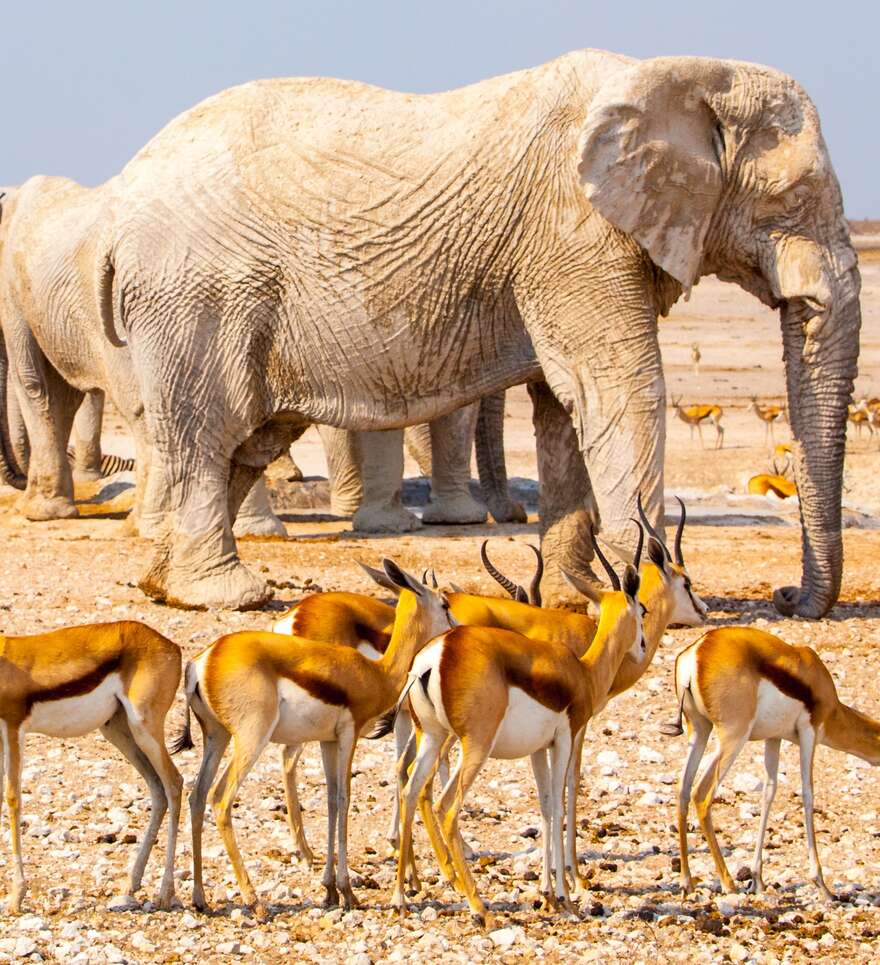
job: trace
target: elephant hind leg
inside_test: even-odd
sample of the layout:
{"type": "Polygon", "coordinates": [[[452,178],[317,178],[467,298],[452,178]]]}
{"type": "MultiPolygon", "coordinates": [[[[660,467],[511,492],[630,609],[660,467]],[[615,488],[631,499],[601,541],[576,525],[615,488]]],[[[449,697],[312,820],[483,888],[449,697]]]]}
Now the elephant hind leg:
{"type": "Polygon", "coordinates": [[[477,524],[485,522],[487,515],[485,506],[473,498],[470,492],[470,461],[478,406],[474,403],[431,422],[432,464],[432,498],[423,515],[423,522],[435,524],[477,524]]]}

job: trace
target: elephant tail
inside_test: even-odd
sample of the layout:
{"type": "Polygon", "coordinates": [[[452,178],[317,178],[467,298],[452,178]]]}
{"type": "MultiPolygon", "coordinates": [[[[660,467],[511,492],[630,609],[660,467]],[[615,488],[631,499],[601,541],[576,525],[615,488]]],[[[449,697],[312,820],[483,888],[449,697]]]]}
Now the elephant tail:
{"type": "Polygon", "coordinates": [[[26,477],[21,471],[15,457],[10,424],[10,410],[8,395],[10,390],[9,379],[9,363],[4,339],[0,333],[0,481],[20,490],[24,489],[26,485],[26,477]]]}
{"type": "MultiPolygon", "coordinates": [[[[114,302],[113,285],[115,277],[115,268],[111,254],[108,250],[99,264],[96,282],[96,293],[99,311],[106,337],[111,344],[116,347],[125,347],[127,342],[119,333],[116,322],[116,308],[121,306],[121,300],[114,302]]],[[[121,310],[118,314],[121,323],[121,310]]]]}

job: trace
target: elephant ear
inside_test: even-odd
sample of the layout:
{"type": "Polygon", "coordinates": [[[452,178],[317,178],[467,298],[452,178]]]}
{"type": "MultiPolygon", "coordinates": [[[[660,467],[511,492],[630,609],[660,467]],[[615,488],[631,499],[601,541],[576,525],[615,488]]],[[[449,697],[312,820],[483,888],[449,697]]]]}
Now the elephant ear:
{"type": "Polygon", "coordinates": [[[601,85],[590,106],[580,141],[579,175],[588,198],[599,213],[619,229],[631,235],[645,249],[654,262],[688,289],[696,281],[708,227],[722,191],[723,132],[709,101],[711,95],[731,86],[730,69],[720,62],[693,58],[659,58],[626,67],[601,85]]]}

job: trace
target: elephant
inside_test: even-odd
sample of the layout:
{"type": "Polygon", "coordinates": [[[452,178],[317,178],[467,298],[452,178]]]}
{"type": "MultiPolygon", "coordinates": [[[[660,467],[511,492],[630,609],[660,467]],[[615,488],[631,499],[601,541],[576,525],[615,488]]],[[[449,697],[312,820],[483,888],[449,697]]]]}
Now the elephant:
{"type": "Polygon", "coordinates": [[[319,427],[328,463],[333,510],[342,515],[353,515],[353,529],[367,532],[404,532],[419,528],[422,522],[402,505],[399,495],[403,473],[403,444],[419,465],[420,471],[432,480],[432,499],[421,517],[424,523],[464,524],[485,522],[487,506],[496,522],[526,522],[525,509],[509,495],[503,445],[504,394],[500,392],[428,424],[415,425],[404,432],[397,430],[375,433],[357,433],[326,426],[319,427]],[[470,458],[475,436],[478,468],[484,506],[470,495],[470,458]]]}
{"type": "MultiPolygon", "coordinates": [[[[105,395],[101,387],[107,383],[109,371],[123,371],[124,380],[116,380],[117,397],[126,403],[129,424],[140,424],[140,452],[148,448],[137,403],[132,398],[135,382],[119,358],[111,365],[101,366],[101,353],[94,350],[94,328],[102,323],[95,303],[91,307],[79,288],[72,303],[59,313],[52,314],[52,296],[41,302],[28,301],[24,310],[15,283],[5,286],[4,316],[13,319],[0,342],[0,480],[26,492],[22,512],[34,519],[76,516],[71,481],[99,479],[103,474],[101,440],[105,395]],[[40,429],[35,438],[52,441],[49,451],[36,451],[33,460],[37,482],[31,487],[30,468],[33,451],[27,425],[28,416],[40,429]],[[10,364],[5,342],[12,342],[11,356],[25,367],[21,370],[10,364]],[[68,435],[73,443],[72,467],[67,458],[68,435]],[[63,377],[50,359],[56,358],[65,366],[63,377]],[[78,331],[75,326],[79,320],[92,326],[78,331]],[[77,380],[84,391],[79,391],[66,379],[77,380]],[[29,498],[42,490],[48,497],[29,498]],[[52,319],[58,319],[60,332],[54,329],[52,319]],[[40,319],[36,326],[28,323],[40,319]]],[[[39,215],[35,208],[65,207],[71,182],[49,178],[49,183],[20,197],[16,188],[5,188],[0,219],[0,241],[15,244],[19,221],[36,221],[39,215]]],[[[243,501],[235,520],[235,535],[286,535],[286,529],[271,509],[265,484],[261,478],[243,501]]],[[[19,276],[16,284],[23,287],[40,276],[38,260],[40,247],[27,250],[35,271],[27,280],[19,276]]],[[[139,520],[136,508],[128,531],[137,532],[139,520]]],[[[6,264],[4,270],[14,271],[22,267],[6,264]]]]}
{"type": "Polygon", "coordinates": [[[160,498],[170,513],[139,586],[156,599],[187,606],[259,607],[271,592],[238,558],[229,519],[258,473],[309,423],[356,430],[389,430],[436,419],[484,396],[527,382],[534,403],[546,603],[565,600],[564,572],[591,578],[588,531],[595,522],[617,546],[633,545],[632,518],[640,494],[653,525],[661,523],[666,395],[656,321],[705,274],[737,283],[780,312],[804,550],[800,586],[776,589],[773,601],[782,613],[820,618],[837,600],[842,573],[841,488],[845,419],[859,352],[860,279],[838,185],[813,103],[795,80],[769,67],[704,57],[632,58],[587,48],[535,67],[440,94],[412,95],[336,79],[295,78],[256,81],[218,93],[170,122],[113,179],[92,190],[101,204],[75,242],[112,353],[130,352],[154,452],[144,513],[160,498]]]}

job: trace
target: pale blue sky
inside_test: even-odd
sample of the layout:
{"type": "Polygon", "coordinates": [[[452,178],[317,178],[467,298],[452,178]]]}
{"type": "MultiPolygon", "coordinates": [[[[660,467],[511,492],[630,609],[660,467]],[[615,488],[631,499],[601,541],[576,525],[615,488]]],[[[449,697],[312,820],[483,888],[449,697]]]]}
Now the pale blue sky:
{"type": "Polygon", "coordinates": [[[0,20],[3,136],[0,140],[0,183],[18,183],[34,173],[64,174],[93,185],[112,175],[169,119],[207,95],[250,78],[285,75],[328,75],[359,79],[389,87],[420,92],[446,89],[545,61],[577,47],[603,47],[639,57],[677,53],[721,56],[767,63],[795,75],[817,103],[850,217],[880,217],[880,2],[845,0],[739,0],[735,3],[706,0],[661,3],[612,0],[526,2],[487,0],[320,2],[299,3],[292,0],[152,0],[6,1],[0,20]]]}

